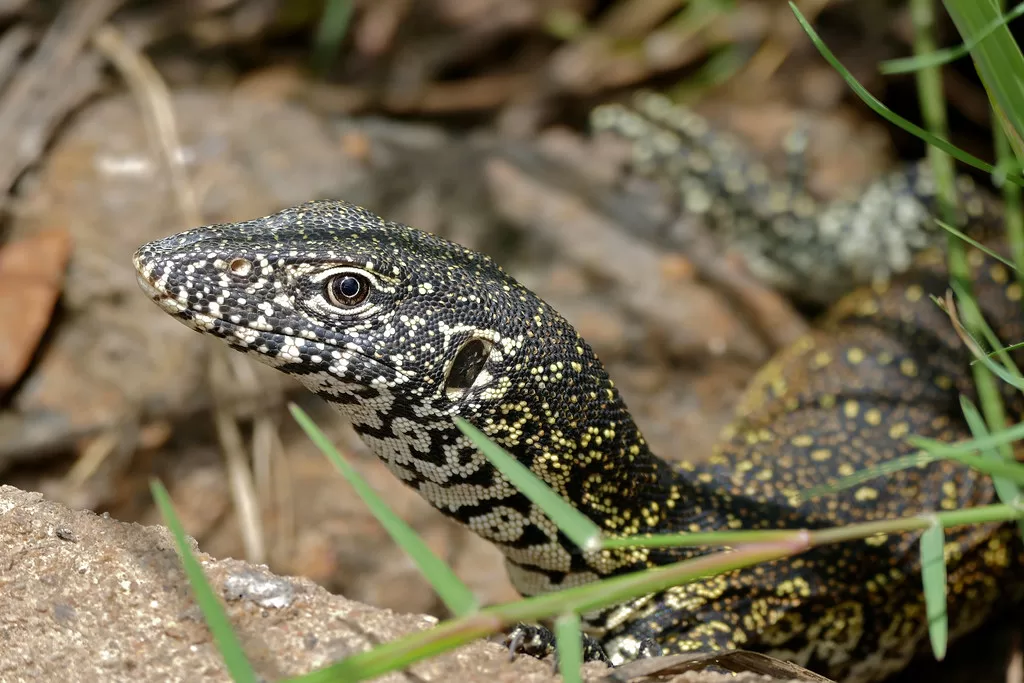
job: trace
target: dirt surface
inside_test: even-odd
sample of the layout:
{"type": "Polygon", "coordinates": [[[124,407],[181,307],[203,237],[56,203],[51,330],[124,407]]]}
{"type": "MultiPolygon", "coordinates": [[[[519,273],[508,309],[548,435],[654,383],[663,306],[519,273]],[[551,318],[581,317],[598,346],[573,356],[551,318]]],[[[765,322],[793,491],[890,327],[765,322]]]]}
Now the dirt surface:
{"type": "MultiPolygon", "coordinates": [[[[36,494],[0,484],[0,580],[5,598],[0,623],[0,642],[4,642],[0,679],[6,681],[63,680],[117,682],[229,680],[200,612],[192,598],[170,532],[164,527],[119,522],[105,515],[72,510],[36,494]]],[[[191,542],[209,582],[222,599],[236,634],[259,675],[271,679],[307,673],[338,659],[436,624],[436,618],[370,606],[330,593],[310,579],[275,575],[266,568],[236,560],[216,559],[191,542]]],[[[511,663],[503,646],[492,642],[477,641],[444,655],[412,665],[405,673],[383,676],[380,681],[541,682],[556,681],[549,663],[522,656],[511,663]]],[[[992,643],[975,636],[951,660],[959,680],[994,680],[1002,662],[992,656],[992,643]],[[987,665],[980,669],[970,661],[980,654],[987,665]]],[[[649,683],[767,683],[785,680],[747,674],[726,676],[705,672],[643,677],[649,683]]],[[[605,666],[593,664],[584,669],[587,683],[609,683],[605,666]]],[[[905,680],[935,680],[937,665],[910,674],[905,680]]],[[[1005,623],[994,640],[1002,642],[1012,629],[1005,623]]]]}
{"type": "MultiPolygon", "coordinates": [[[[87,512],[76,512],[31,493],[0,484],[0,578],[5,596],[0,631],[5,653],[0,660],[0,679],[5,681],[70,680],[81,682],[231,681],[191,594],[170,534],[164,527],[123,523],[87,512]]],[[[375,608],[329,593],[309,579],[277,576],[265,568],[236,560],[218,560],[200,551],[198,558],[215,592],[222,598],[231,623],[258,676],[270,680],[307,673],[342,658],[436,624],[436,618],[375,608]]],[[[507,650],[497,643],[479,641],[409,667],[406,672],[379,677],[380,682],[457,681],[467,683],[543,683],[557,680],[550,663],[523,656],[510,663],[507,650]]],[[[667,683],[769,683],[777,679],[748,675],[734,677],[693,673],[659,678],[667,683]]],[[[608,674],[605,665],[587,665],[586,680],[597,683],[608,674]]]]}

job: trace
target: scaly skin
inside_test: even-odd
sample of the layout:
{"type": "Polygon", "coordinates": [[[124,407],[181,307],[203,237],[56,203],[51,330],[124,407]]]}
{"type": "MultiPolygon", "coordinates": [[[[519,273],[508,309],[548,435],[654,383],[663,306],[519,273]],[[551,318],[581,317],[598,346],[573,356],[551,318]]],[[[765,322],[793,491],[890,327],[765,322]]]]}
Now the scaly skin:
{"type": "MultiPolygon", "coordinates": [[[[947,289],[941,261],[924,259],[914,277],[859,292],[839,302],[823,325],[772,360],[756,377],[714,455],[704,464],[670,464],[653,455],[596,355],[565,319],[487,257],[344,202],[315,201],[252,221],[202,227],[145,245],[134,256],[141,286],[163,309],[189,326],[292,376],[347,416],[368,447],[402,480],[442,512],[496,545],[504,553],[511,579],[521,594],[532,595],[698,555],[703,549],[580,551],[478,453],[451,421],[458,414],[488,435],[611,535],[744,528],[812,528],[996,502],[991,479],[948,461],[911,469],[832,496],[801,503],[795,493],[911,451],[904,438],[913,433],[949,441],[970,436],[959,411],[958,392],[973,394],[967,355],[947,320],[927,298],[947,289]]],[[[792,660],[835,679],[873,682],[903,668],[927,640],[915,532],[822,548],[800,556],[682,586],[588,617],[590,652],[616,663],[654,653],[753,649],[792,660]]],[[[1021,597],[1024,552],[1013,524],[949,530],[947,551],[951,622],[954,638],[976,627],[997,608],[1021,597]]],[[[979,302],[1004,342],[1022,337],[1021,289],[1002,266],[974,254],[979,302]]],[[[1021,400],[1006,391],[1012,420],[1021,416],[1021,400]]],[[[536,630],[525,629],[530,645],[544,645],[536,630]]]]}
{"type": "MultiPolygon", "coordinates": [[[[947,233],[932,219],[937,207],[936,189],[928,160],[907,164],[855,191],[852,197],[823,202],[812,195],[804,184],[806,135],[791,135],[786,142],[787,172],[779,177],[747,150],[740,140],[724,131],[716,130],[706,119],[659,94],[646,92],[635,95],[632,108],[619,104],[600,105],[591,114],[592,125],[596,132],[610,132],[632,142],[632,156],[637,172],[665,181],[684,214],[700,217],[724,245],[741,255],[750,271],[763,282],[804,301],[827,305],[858,287],[911,271],[917,254],[945,243],[947,233]]],[[[967,176],[957,177],[959,224],[967,224],[973,236],[983,239],[1002,232],[1001,208],[967,176]]],[[[662,236],[669,246],[679,247],[677,235],[662,236]]]]}

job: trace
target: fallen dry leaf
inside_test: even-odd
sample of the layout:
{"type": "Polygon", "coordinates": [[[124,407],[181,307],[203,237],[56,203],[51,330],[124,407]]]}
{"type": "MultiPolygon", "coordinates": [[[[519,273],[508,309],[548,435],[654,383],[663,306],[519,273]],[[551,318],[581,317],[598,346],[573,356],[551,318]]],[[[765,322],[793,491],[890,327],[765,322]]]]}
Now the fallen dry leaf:
{"type": "Polygon", "coordinates": [[[0,397],[16,383],[27,368],[48,325],[62,289],[66,267],[71,249],[70,235],[64,229],[51,229],[0,247],[0,397]]]}

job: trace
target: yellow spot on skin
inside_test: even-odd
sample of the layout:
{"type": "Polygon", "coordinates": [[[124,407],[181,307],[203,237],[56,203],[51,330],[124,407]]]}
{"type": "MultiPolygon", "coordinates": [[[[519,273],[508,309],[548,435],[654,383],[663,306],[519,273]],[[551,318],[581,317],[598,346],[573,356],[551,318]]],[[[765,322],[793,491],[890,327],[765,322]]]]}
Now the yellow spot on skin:
{"type": "Polygon", "coordinates": [[[817,449],[812,451],[810,455],[811,459],[818,462],[828,461],[832,456],[831,450],[827,449],[817,449]]]}
{"type": "Polygon", "coordinates": [[[804,578],[800,577],[784,580],[776,584],[776,591],[778,595],[796,595],[804,597],[808,597],[811,593],[810,586],[804,578]]]}
{"type": "Polygon", "coordinates": [[[991,539],[983,555],[985,566],[1004,568],[1009,566],[1010,558],[1006,545],[997,539],[991,539]]]}
{"type": "Polygon", "coordinates": [[[859,403],[854,400],[849,400],[844,403],[844,415],[849,419],[856,418],[859,413],[860,409],[859,403]]]}
{"type": "Polygon", "coordinates": [[[804,434],[799,435],[795,436],[791,439],[791,443],[795,446],[803,448],[810,447],[814,442],[812,436],[804,434]]]}
{"type": "Polygon", "coordinates": [[[911,359],[905,358],[900,361],[899,366],[901,373],[908,377],[916,377],[918,373],[918,369],[916,363],[911,359]]]}
{"type": "Polygon", "coordinates": [[[857,489],[854,495],[855,499],[862,502],[874,500],[878,499],[878,492],[875,488],[869,487],[862,487],[857,489]]]}
{"type": "Polygon", "coordinates": [[[857,313],[862,317],[871,317],[878,313],[879,308],[876,300],[872,299],[866,299],[860,303],[857,308],[857,313]]]}
{"type": "Polygon", "coordinates": [[[889,433],[890,437],[894,439],[901,439],[908,435],[910,430],[907,422],[899,422],[890,426],[889,433]]]}
{"type": "Polygon", "coordinates": [[[934,381],[935,385],[942,390],[950,390],[953,386],[953,382],[951,378],[945,375],[938,375],[934,381]]]}
{"type": "Polygon", "coordinates": [[[814,348],[815,344],[815,340],[811,335],[805,334],[795,341],[793,345],[794,350],[802,354],[814,348]]]}
{"type": "Polygon", "coordinates": [[[1015,281],[1006,287],[1006,295],[1008,299],[1015,302],[1020,300],[1022,297],[1022,288],[1020,284],[1015,281]]]}
{"type": "Polygon", "coordinates": [[[1008,274],[1006,269],[1001,264],[994,264],[990,267],[989,274],[993,281],[1000,284],[1006,283],[1008,279],[1008,274]]]}
{"type": "Polygon", "coordinates": [[[919,285],[915,284],[908,287],[905,292],[905,297],[908,302],[916,302],[920,300],[924,293],[923,288],[919,285]]]}
{"type": "Polygon", "coordinates": [[[814,355],[812,363],[814,367],[821,368],[826,367],[832,360],[831,354],[827,351],[820,351],[814,355]]]}
{"type": "Polygon", "coordinates": [[[771,386],[772,393],[777,397],[780,397],[786,394],[787,390],[787,386],[784,378],[778,377],[772,381],[771,386]]]}
{"type": "Polygon", "coordinates": [[[847,351],[847,360],[852,365],[858,365],[865,359],[865,353],[860,347],[850,347],[847,351]]]}
{"type": "Polygon", "coordinates": [[[873,408],[866,411],[864,415],[864,419],[869,425],[876,426],[882,423],[882,414],[880,410],[876,408],[873,408]]]}

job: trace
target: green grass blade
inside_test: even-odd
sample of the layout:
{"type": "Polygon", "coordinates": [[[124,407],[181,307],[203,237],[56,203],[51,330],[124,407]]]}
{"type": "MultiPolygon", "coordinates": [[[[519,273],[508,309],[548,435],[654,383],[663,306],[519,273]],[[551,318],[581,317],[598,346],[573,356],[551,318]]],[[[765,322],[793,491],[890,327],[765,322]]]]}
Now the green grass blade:
{"type": "Polygon", "coordinates": [[[530,622],[570,612],[583,613],[617,604],[629,599],[740,568],[802,552],[808,548],[805,533],[802,543],[780,542],[756,544],[659,567],[602,580],[585,585],[544,594],[528,599],[485,608],[475,615],[442,623],[430,630],[419,632],[377,647],[370,651],[354,655],[325,669],[302,677],[303,683],[320,683],[337,680],[334,676],[343,676],[346,683],[368,680],[469,642],[520,622],[530,622]]]}
{"type": "MultiPolygon", "coordinates": [[[[1011,352],[1019,350],[1024,348],[1024,341],[1018,342],[1001,347],[1001,350],[1007,352],[1011,352]]],[[[996,353],[995,350],[988,355],[992,355],[996,353]]]]}
{"type": "Polygon", "coordinates": [[[798,546],[803,534],[809,534],[814,546],[866,538],[875,535],[927,529],[935,517],[945,528],[1024,519],[1024,510],[1019,503],[986,505],[939,513],[927,516],[913,516],[850,524],[807,531],[798,529],[780,530],[740,530],[717,532],[702,532],[616,538],[613,547],[687,547],[725,545],[731,547],[740,547],[761,543],[789,542],[798,546]],[[712,540],[711,535],[720,536],[712,540]]]}
{"type": "Polygon", "coordinates": [[[290,403],[288,407],[295,420],[319,449],[324,453],[353,488],[395,542],[407,553],[447,607],[454,614],[462,616],[478,610],[477,599],[448,566],[434,554],[414,530],[393,512],[388,505],[343,457],[308,415],[295,404],[290,403]]]}
{"type": "Polygon", "coordinates": [[[1005,22],[992,29],[983,39],[977,40],[993,22],[998,22],[1002,15],[1000,4],[994,0],[945,0],[946,9],[961,35],[971,46],[971,54],[977,70],[1005,123],[1011,127],[1006,133],[1018,142],[1024,135],[1024,56],[1005,22]]]}
{"type": "Polygon", "coordinates": [[[970,54],[972,48],[997,29],[1024,14],[1024,2],[1003,16],[997,18],[969,40],[958,46],[935,51],[929,54],[890,60],[883,62],[880,66],[880,73],[887,75],[896,75],[947,64],[970,54]]]}
{"type": "MultiPolygon", "coordinates": [[[[1021,493],[1021,486],[1011,479],[999,476],[992,476],[994,488],[1000,501],[1008,505],[1015,505],[1024,499],[1021,493]]],[[[961,406],[969,427],[976,438],[988,435],[988,429],[984,419],[977,407],[965,396],[961,396],[961,406]]],[[[993,461],[997,460],[1005,462],[1012,460],[1013,456],[1012,450],[1004,446],[1001,450],[987,449],[981,453],[983,457],[993,461]]],[[[1020,532],[1024,538],[1024,521],[1018,520],[1017,524],[1020,532]]]]}
{"type": "Polygon", "coordinates": [[[259,680],[245,654],[225,611],[204,574],[200,563],[192,552],[184,529],[174,510],[170,496],[160,481],[151,478],[150,484],[151,492],[165,524],[171,531],[185,572],[197,603],[201,610],[230,676],[237,683],[255,683],[259,680]]]}
{"type": "MultiPolygon", "coordinates": [[[[986,450],[972,447],[961,450],[959,446],[951,446],[943,442],[935,441],[922,437],[909,437],[908,441],[922,449],[915,453],[900,457],[876,466],[857,471],[850,475],[839,479],[831,485],[816,487],[798,493],[798,500],[807,500],[847,489],[872,479],[915,467],[923,466],[939,460],[952,460],[994,477],[1002,477],[1018,485],[1024,485],[1024,464],[1013,461],[985,459],[973,454],[974,450],[986,450]],[[949,451],[935,452],[930,449],[942,450],[946,448],[954,449],[949,451]]],[[[979,442],[984,446],[990,447],[993,441],[991,433],[986,431],[986,435],[963,443],[968,444],[979,442]]],[[[606,545],[621,546],[621,539],[604,541],[606,545]]]]}
{"type": "MultiPolygon", "coordinates": [[[[972,336],[971,341],[984,356],[991,358],[998,358],[1002,366],[1016,379],[1010,384],[1024,383],[1024,376],[1010,354],[1013,349],[1022,343],[1005,346],[983,316],[979,315],[976,323],[977,331],[981,333],[992,352],[984,352],[977,340],[972,336]]],[[[958,298],[964,298],[967,294],[959,282],[953,281],[951,287],[958,298]]],[[[958,320],[953,323],[962,329],[962,325],[958,325],[958,320]]]]}
{"type": "Polygon", "coordinates": [[[911,442],[920,447],[929,448],[940,448],[944,446],[952,449],[944,453],[933,449],[932,454],[941,459],[949,459],[977,470],[991,476],[999,476],[1004,477],[1020,485],[1024,485],[1024,465],[1015,461],[1007,461],[1002,459],[994,460],[986,459],[974,454],[974,451],[983,451],[989,448],[1000,446],[1010,442],[1000,439],[992,438],[1000,434],[990,432],[988,436],[976,438],[962,443],[973,443],[981,446],[967,451],[961,451],[959,447],[949,446],[943,443],[920,437],[911,437],[911,442]]]}
{"type": "Polygon", "coordinates": [[[704,63],[696,69],[692,75],[667,90],[666,94],[677,102],[693,102],[712,89],[725,83],[741,71],[749,62],[749,55],[736,44],[727,44],[713,50],[704,63]]]}
{"type": "Polygon", "coordinates": [[[993,360],[989,354],[981,353],[976,355],[976,362],[981,363],[984,367],[1003,381],[1019,390],[1024,390],[1024,378],[1007,370],[993,360]]]}
{"type": "Polygon", "coordinates": [[[940,661],[944,659],[948,642],[947,579],[944,554],[945,536],[943,527],[937,522],[923,532],[920,541],[922,582],[924,593],[930,641],[935,658],[940,661]]]}
{"type": "MultiPolygon", "coordinates": [[[[946,258],[951,286],[957,291],[958,299],[948,298],[950,319],[962,340],[975,355],[982,354],[981,363],[973,363],[970,368],[985,420],[993,425],[1005,425],[1005,408],[995,375],[1008,377],[992,359],[984,356],[984,351],[975,340],[983,327],[987,328],[980,305],[973,296],[971,284],[973,276],[964,242],[951,235],[947,239],[946,258]],[[960,322],[956,308],[963,310],[963,323],[960,322]]],[[[916,73],[922,116],[930,132],[939,137],[948,137],[946,105],[943,91],[941,75],[937,67],[929,67],[916,73]]],[[[953,166],[949,156],[934,147],[929,147],[928,156],[933,172],[940,208],[939,216],[948,223],[954,220],[953,208],[957,201],[953,166]]],[[[910,9],[914,25],[914,50],[917,55],[929,54],[937,49],[936,35],[938,22],[935,0],[911,0],[910,9]]],[[[964,34],[965,40],[972,37],[964,34]]]]}
{"type": "Polygon", "coordinates": [[[582,683],[581,669],[583,664],[581,619],[574,611],[562,615],[554,622],[554,632],[559,662],[559,669],[564,683],[582,683]]]}
{"type": "Polygon", "coordinates": [[[313,43],[313,62],[315,69],[318,73],[323,74],[327,71],[331,62],[336,58],[347,33],[354,8],[354,0],[326,0],[322,16],[318,24],[313,43]]]}
{"type": "Polygon", "coordinates": [[[944,528],[1024,519],[1024,507],[995,504],[922,516],[918,515],[812,531],[792,529],[789,540],[778,540],[773,531],[765,532],[765,542],[742,545],[731,551],[712,553],[674,564],[594,582],[586,585],[485,608],[473,615],[443,622],[431,629],[415,633],[352,656],[325,669],[302,676],[303,683],[322,683],[338,681],[353,683],[374,678],[483,637],[520,622],[535,622],[572,612],[582,613],[616,604],[664,589],[767,561],[800,553],[811,547],[866,538],[876,535],[916,530],[924,531],[937,523],[944,528]]]}
{"type": "Polygon", "coordinates": [[[806,501],[818,497],[835,493],[863,483],[872,479],[915,467],[923,466],[941,459],[925,451],[919,451],[908,455],[901,456],[872,467],[857,471],[850,475],[837,479],[833,484],[814,487],[799,492],[797,496],[799,500],[806,501]]]}
{"type": "Polygon", "coordinates": [[[1024,423],[1019,423],[1004,429],[992,432],[988,436],[967,440],[953,444],[918,436],[909,437],[908,442],[939,457],[953,457],[961,455],[969,455],[977,451],[1012,443],[1024,438],[1024,423]]]}
{"type": "MultiPolygon", "coordinates": [[[[1021,209],[1022,205],[1020,187],[1011,183],[1000,184],[997,177],[992,180],[1001,187],[1004,206],[1004,226],[1009,247],[1009,252],[1012,256],[1018,284],[1024,285],[1024,224],[1024,213],[1021,209]]],[[[1019,168],[1020,164],[1014,156],[1013,146],[994,113],[992,125],[997,169],[1006,168],[1013,164],[1019,168]]],[[[1019,6],[1024,9],[1024,2],[1019,6]]]]}
{"type": "MultiPolygon", "coordinates": [[[[1024,376],[987,322],[981,314],[975,316],[975,329],[983,335],[992,351],[988,353],[976,338],[958,318],[955,311],[940,303],[949,315],[956,332],[975,359],[972,363],[981,363],[987,370],[1018,390],[1024,390],[1024,376]]],[[[954,293],[959,300],[964,301],[970,294],[959,281],[953,280],[950,284],[954,293]]],[[[1003,419],[1003,412],[999,411],[999,419],[1003,419]]]]}
{"type": "Polygon", "coordinates": [[[561,7],[552,7],[542,14],[540,25],[547,35],[562,41],[569,42],[580,39],[590,31],[586,18],[575,8],[561,7]]]}
{"type": "Polygon", "coordinates": [[[971,363],[980,363],[990,372],[998,377],[1004,382],[1019,390],[1024,390],[1024,378],[1016,368],[1006,368],[992,357],[998,352],[986,353],[975,338],[964,330],[962,332],[969,350],[976,359],[971,363]]]}
{"type": "Polygon", "coordinates": [[[596,524],[576,509],[551,489],[527,468],[493,442],[482,432],[460,417],[454,417],[455,423],[466,436],[515,487],[545,512],[565,535],[583,550],[595,550],[600,547],[602,540],[601,530],[596,524]]]}
{"type": "Polygon", "coordinates": [[[940,220],[936,220],[940,227],[976,248],[994,259],[999,261],[1012,269],[1016,272],[1021,272],[1016,264],[980,242],[962,232],[953,226],[940,220]]]}
{"type": "MultiPolygon", "coordinates": [[[[946,106],[941,75],[938,67],[927,67],[914,73],[923,124],[934,137],[945,139],[949,137],[946,106]]],[[[954,166],[950,157],[934,146],[929,146],[926,152],[935,183],[936,197],[939,202],[938,216],[952,223],[955,217],[953,210],[957,202],[957,197],[954,166]]],[[[909,0],[909,11],[914,33],[913,46],[914,54],[920,56],[932,53],[939,47],[936,38],[937,14],[934,0],[909,0]]],[[[956,278],[958,264],[964,261],[964,248],[961,242],[948,238],[947,261],[950,266],[950,276],[956,278]]]]}
{"type": "Polygon", "coordinates": [[[702,532],[687,532],[676,534],[654,534],[605,538],[602,543],[603,549],[683,547],[734,547],[745,544],[792,539],[795,531],[791,529],[783,530],[730,530],[702,532]]]}
{"type": "Polygon", "coordinates": [[[1015,382],[1019,382],[1024,383],[1024,376],[1010,354],[1014,347],[1020,347],[1021,343],[1009,346],[1003,346],[1001,342],[986,321],[983,320],[984,324],[981,330],[989,346],[993,350],[985,353],[984,355],[989,358],[998,358],[1003,367],[1015,378],[1015,382]]]}
{"type": "MultiPolygon", "coordinates": [[[[897,115],[871,94],[854,78],[823,42],[810,24],[791,0],[789,4],[797,19],[816,47],[829,64],[837,70],[857,96],[874,111],[887,120],[964,163],[989,173],[996,171],[993,166],[963,151],[919,126],[897,115]]],[[[1024,178],[1019,173],[1006,178],[1016,184],[1024,184],[1024,178]]]]}

